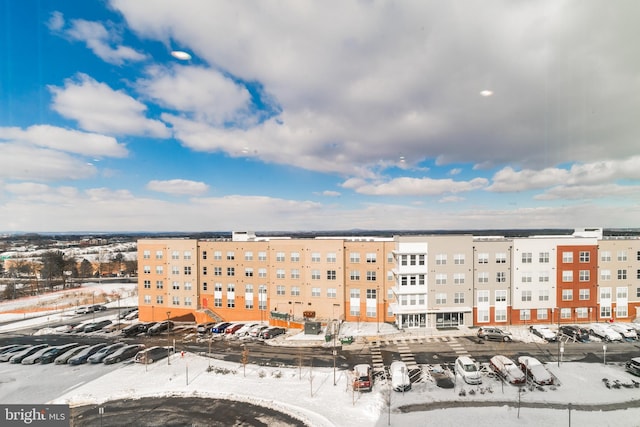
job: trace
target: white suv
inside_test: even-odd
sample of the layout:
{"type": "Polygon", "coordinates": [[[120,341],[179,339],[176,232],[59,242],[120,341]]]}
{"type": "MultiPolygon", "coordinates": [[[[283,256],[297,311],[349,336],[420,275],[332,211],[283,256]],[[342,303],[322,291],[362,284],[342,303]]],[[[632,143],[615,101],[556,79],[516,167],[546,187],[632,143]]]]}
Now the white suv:
{"type": "Polygon", "coordinates": [[[482,379],[478,367],[474,360],[469,357],[465,356],[461,356],[456,359],[455,364],[455,370],[456,374],[460,375],[466,383],[471,384],[482,384],[482,379]]]}

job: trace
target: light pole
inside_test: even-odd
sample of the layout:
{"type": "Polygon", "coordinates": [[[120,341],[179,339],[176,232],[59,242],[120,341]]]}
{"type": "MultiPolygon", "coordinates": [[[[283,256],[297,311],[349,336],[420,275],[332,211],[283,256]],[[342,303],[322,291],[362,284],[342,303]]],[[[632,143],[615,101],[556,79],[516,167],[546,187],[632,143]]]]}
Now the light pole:
{"type": "Polygon", "coordinates": [[[170,323],[169,322],[171,311],[168,311],[166,312],[167,316],[167,328],[168,344],[167,348],[168,354],[167,361],[168,359],[168,365],[170,365],[171,345],[170,323]]]}
{"type": "Polygon", "coordinates": [[[606,355],[607,345],[605,344],[604,343],[602,347],[603,349],[603,364],[606,365],[606,355]]]}
{"type": "Polygon", "coordinates": [[[379,293],[380,288],[381,287],[377,286],[376,291],[376,308],[377,332],[378,336],[380,332],[379,313],[379,303],[378,305],[379,293]]]}

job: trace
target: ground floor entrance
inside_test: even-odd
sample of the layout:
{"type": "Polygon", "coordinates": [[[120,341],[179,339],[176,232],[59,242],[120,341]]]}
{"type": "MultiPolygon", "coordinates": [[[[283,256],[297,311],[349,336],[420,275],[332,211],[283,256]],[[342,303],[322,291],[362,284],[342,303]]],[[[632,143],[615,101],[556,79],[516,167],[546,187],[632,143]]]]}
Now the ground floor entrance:
{"type": "Polygon", "coordinates": [[[426,327],[426,313],[419,313],[417,314],[403,314],[397,315],[398,322],[398,326],[400,329],[415,328],[422,327],[426,327]]]}

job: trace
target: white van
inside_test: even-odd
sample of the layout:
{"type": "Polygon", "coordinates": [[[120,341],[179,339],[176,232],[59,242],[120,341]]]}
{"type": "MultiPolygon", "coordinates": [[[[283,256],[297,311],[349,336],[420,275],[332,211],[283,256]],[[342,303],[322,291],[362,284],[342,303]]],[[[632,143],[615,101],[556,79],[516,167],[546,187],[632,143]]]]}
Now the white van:
{"type": "Polygon", "coordinates": [[[482,379],[478,367],[474,360],[467,356],[461,356],[456,359],[455,364],[455,370],[456,374],[460,375],[466,383],[471,384],[482,384],[482,379]]]}
{"type": "Polygon", "coordinates": [[[405,363],[401,361],[393,361],[390,366],[390,370],[392,386],[395,391],[407,391],[411,389],[411,384],[408,369],[405,363]]]}
{"type": "Polygon", "coordinates": [[[94,310],[93,306],[80,306],[75,310],[75,314],[84,314],[93,313],[94,311],[94,310]]]}

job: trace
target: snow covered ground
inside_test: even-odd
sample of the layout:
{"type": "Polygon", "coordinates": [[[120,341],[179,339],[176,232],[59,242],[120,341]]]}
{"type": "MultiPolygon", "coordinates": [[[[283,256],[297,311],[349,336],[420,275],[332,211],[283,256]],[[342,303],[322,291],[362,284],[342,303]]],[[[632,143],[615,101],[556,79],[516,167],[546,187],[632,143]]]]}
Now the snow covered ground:
{"type": "MultiPolygon", "coordinates": [[[[350,387],[349,371],[335,370],[328,368],[313,368],[305,361],[302,367],[267,367],[248,364],[245,370],[242,365],[189,353],[172,356],[171,364],[159,362],[151,365],[124,364],[91,381],[66,391],[48,403],[67,403],[71,405],[103,405],[108,412],[108,401],[115,399],[171,395],[178,396],[221,397],[261,404],[296,416],[313,426],[415,426],[419,425],[456,426],[467,424],[475,426],[640,426],[640,388],[607,388],[602,379],[617,380],[630,385],[632,378],[620,364],[593,364],[565,362],[560,365],[546,364],[547,368],[559,379],[560,385],[531,390],[505,385],[490,377],[485,377],[482,386],[468,386],[457,377],[455,389],[441,389],[431,380],[414,384],[412,390],[404,393],[394,392],[382,381],[376,382],[372,393],[354,393],[350,387]],[[419,407],[426,404],[434,405],[427,410],[419,407]],[[415,411],[405,412],[412,404],[415,411]]],[[[387,325],[347,323],[342,331],[343,335],[374,336],[379,328],[381,334],[399,334],[394,328],[387,325]]],[[[124,295],[132,292],[131,284],[87,285],[91,291],[101,290],[108,294],[122,290],[120,305],[135,305],[137,297],[124,295]]],[[[524,328],[511,328],[515,340],[534,341],[539,340],[524,328]]],[[[46,317],[66,314],[51,312],[48,316],[26,319],[14,319],[23,327],[25,322],[46,326],[46,317]]],[[[279,341],[279,345],[298,345],[302,343],[302,335],[295,335],[279,341]]],[[[0,304],[0,312],[19,308],[20,302],[0,304]]],[[[0,325],[0,333],[16,329],[16,324],[0,325]]],[[[16,314],[0,314],[0,323],[8,320],[16,314]]],[[[416,333],[428,336],[436,331],[423,330],[416,333]]],[[[324,342],[323,334],[315,338],[324,342]]],[[[401,332],[399,336],[415,333],[401,332]]],[[[25,403],[31,403],[25,395],[25,403]]],[[[54,370],[66,368],[58,366],[54,370]]]]}

